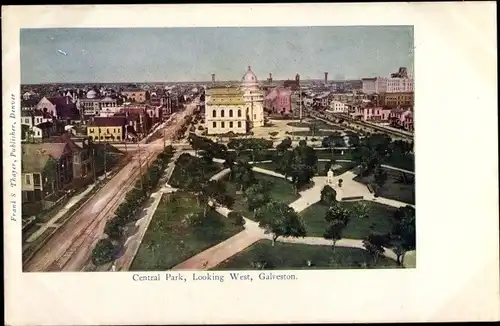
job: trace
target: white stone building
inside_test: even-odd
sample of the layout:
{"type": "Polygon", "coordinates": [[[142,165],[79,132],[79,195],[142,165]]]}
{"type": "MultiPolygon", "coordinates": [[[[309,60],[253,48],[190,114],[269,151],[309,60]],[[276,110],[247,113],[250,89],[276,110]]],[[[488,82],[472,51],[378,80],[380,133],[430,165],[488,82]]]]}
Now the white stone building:
{"type": "Polygon", "coordinates": [[[348,107],[344,102],[332,100],[330,103],[330,107],[329,107],[328,111],[334,113],[348,113],[348,107]]]}
{"type": "Polygon", "coordinates": [[[247,132],[246,104],[244,100],[243,93],[241,89],[237,87],[216,87],[208,89],[205,94],[205,118],[207,131],[208,135],[223,134],[230,132],[237,134],[242,134],[247,132]]]}
{"type": "Polygon", "coordinates": [[[263,93],[259,88],[257,76],[253,72],[250,66],[248,66],[248,70],[243,77],[242,80],[241,88],[244,94],[244,99],[246,107],[246,111],[251,128],[252,127],[260,127],[264,126],[264,104],[263,106],[264,97],[263,93]]]}

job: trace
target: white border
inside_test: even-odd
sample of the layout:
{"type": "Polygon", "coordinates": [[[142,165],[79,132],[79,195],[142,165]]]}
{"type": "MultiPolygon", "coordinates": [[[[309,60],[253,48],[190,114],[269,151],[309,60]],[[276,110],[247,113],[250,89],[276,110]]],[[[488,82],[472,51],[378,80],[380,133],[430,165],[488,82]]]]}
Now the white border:
{"type": "Polygon", "coordinates": [[[498,158],[494,154],[497,148],[496,43],[496,4],[492,2],[461,2],[455,3],[346,4],[220,5],[54,6],[18,6],[2,7],[2,38],[4,142],[4,212],[6,307],[6,324],[13,325],[208,323],[345,322],[499,320],[498,243],[498,158]],[[19,28],[42,27],[157,27],[194,26],[303,26],[356,25],[415,25],[416,137],[417,198],[418,206],[417,227],[418,261],[416,270],[305,271],[296,273],[300,280],[295,282],[211,283],[189,283],[181,284],[132,282],[130,273],[65,273],[21,274],[20,221],[12,223],[8,196],[12,191],[20,193],[20,185],[11,189],[8,183],[11,163],[8,144],[10,93],[19,98],[20,69],[19,64],[19,28]]]}

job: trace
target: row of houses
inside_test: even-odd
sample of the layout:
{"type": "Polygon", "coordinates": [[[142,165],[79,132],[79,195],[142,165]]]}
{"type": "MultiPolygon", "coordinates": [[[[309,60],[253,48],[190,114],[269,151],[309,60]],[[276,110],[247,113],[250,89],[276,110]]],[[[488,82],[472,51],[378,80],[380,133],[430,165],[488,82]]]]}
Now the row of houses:
{"type": "Polygon", "coordinates": [[[346,104],[338,102],[340,109],[336,111],[332,110],[327,110],[329,113],[349,115],[353,119],[361,120],[365,121],[383,123],[388,123],[394,127],[404,129],[409,131],[413,131],[413,109],[409,107],[401,107],[393,108],[386,106],[378,105],[371,102],[365,102],[358,104],[346,104]]]}
{"type": "Polygon", "coordinates": [[[49,198],[58,191],[63,191],[71,188],[75,182],[88,180],[93,177],[93,173],[90,148],[84,141],[83,146],[78,146],[71,138],[70,133],[65,133],[60,136],[43,143],[28,143],[22,144],[22,158],[21,162],[22,174],[22,197],[23,203],[41,202],[49,198]]]}

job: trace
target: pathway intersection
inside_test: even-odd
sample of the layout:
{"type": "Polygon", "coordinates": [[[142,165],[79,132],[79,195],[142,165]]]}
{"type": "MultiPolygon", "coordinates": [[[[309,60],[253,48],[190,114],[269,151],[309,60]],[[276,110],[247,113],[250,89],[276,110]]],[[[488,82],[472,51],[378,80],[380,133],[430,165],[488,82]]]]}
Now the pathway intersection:
{"type": "MultiPolygon", "coordinates": [[[[258,223],[247,218],[244,218],[245,221],[244,230],[222,242],[200,253],[173,267],[174,270],[207,270],[215,267],[229,258],[242,251],[256,242],[263,239],[272,239],[272,234],[266,234],[264,230],[258,226],[258,223]]],[[[362,197],[357,200],[369,200],[395,207],[400,207],[410,205],[406,203],[381,197],[375,197],[369,191],[366,186],[353,180],[357,176],[352,171],[348,171],[340,175],[334,177],[334,183],[338,182],[338,179],[343,179],[342,187],[335,187],[337,194],[337,200],[340,201],[346,197],[362,197]]],[[[320,201],[321,197],[321,191],[327,183],[327,176],[317,176],[312,179],[314,186],[299,193],[300,198],[288,205],[299,213],[314,204],[320,201]]],[[[297,243],[311,245],[331,246],[332,241],[320,237],[288,238],[280,237],[275,241],[287,243],[297,243]]],[[[337,242],[336,246],[341,247],[359,248],[365,250],[362,240],[343,238],[337,242]]],[[[280,178],[286,178],[282,174],[262,168],[253,166],[253,170],[256,172],[280,178]]],[[[227,168],[212,176],[211,180],[220,180],[229,173],[229,169],[227,168]]],[[[396,260],[396,255],[391,249],[385,248],[383,256],[391,259],[396,260]]],[[[216,211],[227,218],[231,210],[226,207],[219,206],[216,211]]],[[[218,159],[213,160],[218,163],[224,163],[224,160],[218,159]]],[[[414,251],[406,253],[413,256],[414,251]]],[[[248,162],[251,164],[264,162],[248,162]]]]}

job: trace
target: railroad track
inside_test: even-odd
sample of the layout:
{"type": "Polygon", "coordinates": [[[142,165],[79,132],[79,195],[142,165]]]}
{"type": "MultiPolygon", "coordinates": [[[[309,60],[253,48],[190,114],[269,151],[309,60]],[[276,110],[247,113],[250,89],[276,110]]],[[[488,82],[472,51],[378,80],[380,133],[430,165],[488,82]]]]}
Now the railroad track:
{"type": "MultiPolygon", "coordinates": [[[[99,230],[105,223],[119,205],[124,199],[131,186],[136,182],[141,172],[137,171],[126,181],[120,189],[111,199],[109,203],[104,210],[97,215],[87,227],[83,230],[81,234],[70,246],[61,257],[54,262],[54,266],[56,270],[74,270],[72,265],[76,263],[78,269],[80,264],[78,264],[80,256],[78,256],[78,252],[83,252],[87,256],[91,255],[91,250],[82,250],[83,248],[88,249],[93,249],[97,242],[99,241],[101,232],[99,230]]],[[[148,154],[141,166],[144,167],[148,165],[154,158],[157,153],[156,151],[148,154]]],[[[82,261],[87,261],[86,256],[82,261]]]]}

